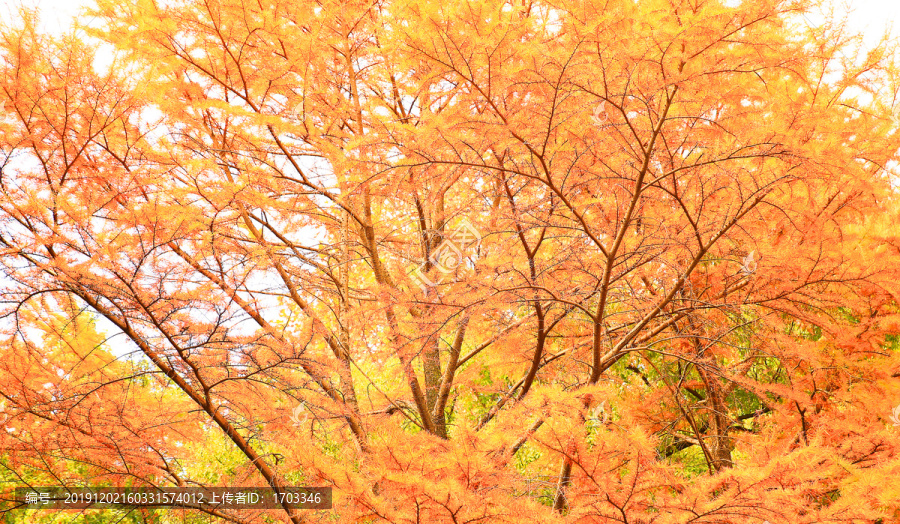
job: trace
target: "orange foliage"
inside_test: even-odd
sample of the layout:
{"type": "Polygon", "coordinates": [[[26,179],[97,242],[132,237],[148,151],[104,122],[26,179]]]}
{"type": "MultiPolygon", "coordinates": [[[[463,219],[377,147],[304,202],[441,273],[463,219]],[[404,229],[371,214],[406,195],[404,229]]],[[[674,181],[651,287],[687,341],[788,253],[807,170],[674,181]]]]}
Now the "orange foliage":
{"type": "MultiPolygon", "coordinates": [[[[28,11],[0,34],[0,153],[0,317],[0,451],[6,488],[28,477],[47,484],[332,486],[334,509],[302,512],[288,504],[266,515],[291,522],[851,523],[900,522],[900,391],[900,210],[896,169],[900,132],[891,103],[900,89],[898,56],[887,43],[858,57],[839,23],[810,29],[800,16],[817,5],[803,0],[654,0],[293,2],[98,0],[88,25],[62,38],[41,35],[28,11]],[[99,61],[111,48],[117,53],[108,69],[99,61]]],[[[197,517],[262,523],[260,513],[222,509],[197,517]]]]}

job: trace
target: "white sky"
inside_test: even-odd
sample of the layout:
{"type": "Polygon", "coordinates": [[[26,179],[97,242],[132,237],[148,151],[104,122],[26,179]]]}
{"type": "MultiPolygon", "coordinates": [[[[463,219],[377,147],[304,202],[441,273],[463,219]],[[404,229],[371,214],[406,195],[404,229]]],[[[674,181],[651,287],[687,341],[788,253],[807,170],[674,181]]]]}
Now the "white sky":
{"type": "MultiPolygon", "coordinates": [[[[851,29],[865,33],[868,43],[874,42],[892,21],[900,20],[900,0],[833,0],[842,12],[851,12],[851,29]]],[[[0,17],[8,18],[10,7],[20,4],[31,5],[38,5],[42,9],[46,27],[59,29],[67,26],[69,21],[79,10],[82,6],[90,4],[90,0],[0,0],[0,17]]]]}
{"type": "MultiPolygon", "coordinates": [[[[900,25],[894,23],[900,19],[900,0],[828,0],[838,8],[838,13],[850,13],[850,30],[864,35],[867,47],[871,47],[883,34],[886,29],[894,25],[893,34],[900,34],[900,25]]],[[[42,23],[47,30],[61,31],[68,27],[71,20],[83,6],[91,4],[91,0],[0,0],[0,20],[7,20],[13,7],[19,4],[40,6],[42,13],[42,23]]],[[[821,23],[821,17],[811,16],[807,19],[814,24],[821,23]]],[[[728,0],[735,4],[741,0],[728,0]]]]}

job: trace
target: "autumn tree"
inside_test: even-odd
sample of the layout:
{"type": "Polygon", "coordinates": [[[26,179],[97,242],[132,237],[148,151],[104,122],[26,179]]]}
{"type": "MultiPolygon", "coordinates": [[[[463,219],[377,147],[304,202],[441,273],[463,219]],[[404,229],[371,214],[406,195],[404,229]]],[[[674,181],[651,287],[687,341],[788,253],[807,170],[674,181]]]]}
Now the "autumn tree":
{"type": "Polygon", "coordinates": [[[30,476],[68,485],[323,485],[335,488],[333,511],[303,511],[286,504],[278,511],[211,510],[191,517],[204,521],[475,522],[887,522],[900,516],[898,433],[890,413],[900,401],[900,240],[896,166],[900,67],[890,40],[863,54],[838,20],[811,28],[803,15],[822,7],[808,0],[338,2],[97,0],[81,27],[58,39],[40,33],[29,10],[2,28],[0,254],[3,271],[2,457],[7,488],[30,476]]]}

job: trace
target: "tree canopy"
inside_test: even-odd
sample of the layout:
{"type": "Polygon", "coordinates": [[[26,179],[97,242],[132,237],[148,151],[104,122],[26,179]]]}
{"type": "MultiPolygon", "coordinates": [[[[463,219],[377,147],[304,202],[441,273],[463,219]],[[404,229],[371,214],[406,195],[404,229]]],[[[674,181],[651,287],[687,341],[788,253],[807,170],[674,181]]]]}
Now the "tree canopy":
{"type": "MultiPolygon", "coordinates": [[[[97,0],[80,25],[62,37],[43,34],[31,9],[0,25],[0,425],[0,481],[4,490],[16,485],[251,486],[328,486],[334,489],[333,510],[212,510],[186,514],[155,510],[110,516],[157,522],[631,523],[874,523],[900,520],[900,515],[900,318],[900,194],[896,165],[900,141],[900,64],[893,40],[864,53],[838,19],[815,28],[803,16],[823,6],[808,0],[452,0],[327,1],[323,0],[97,0]]],[[[30,510],[7,519],[107,522],[99,510],[61,516],[30,510]]]]}

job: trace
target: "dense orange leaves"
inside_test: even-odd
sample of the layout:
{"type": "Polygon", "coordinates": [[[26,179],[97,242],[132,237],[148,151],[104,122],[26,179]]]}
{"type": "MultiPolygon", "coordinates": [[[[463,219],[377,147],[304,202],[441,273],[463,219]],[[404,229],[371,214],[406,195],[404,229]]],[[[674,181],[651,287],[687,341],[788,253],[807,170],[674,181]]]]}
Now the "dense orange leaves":
{"type": "MultiPolygon", "coordinates": [[[[721,1],[405,2],[98,1],[89,16],[93,23],[63,38],[40,35],[30,12],[1,28],[0,227],[2,346],[0,357],[0,479],[4,484],[333,486],[334,510],[207,511],[197,521],[271,522],[884,523],[900,520],[900,353],[900,216],[895,169],[900,135],[890,102],[898,88],[895,50],[886,46],[854,61],[835,28],[809,29],[800,14],[817,7],[806,1],[721,1]]],[[[52,516],[20,513],[35,522],[52,516]]]]}

